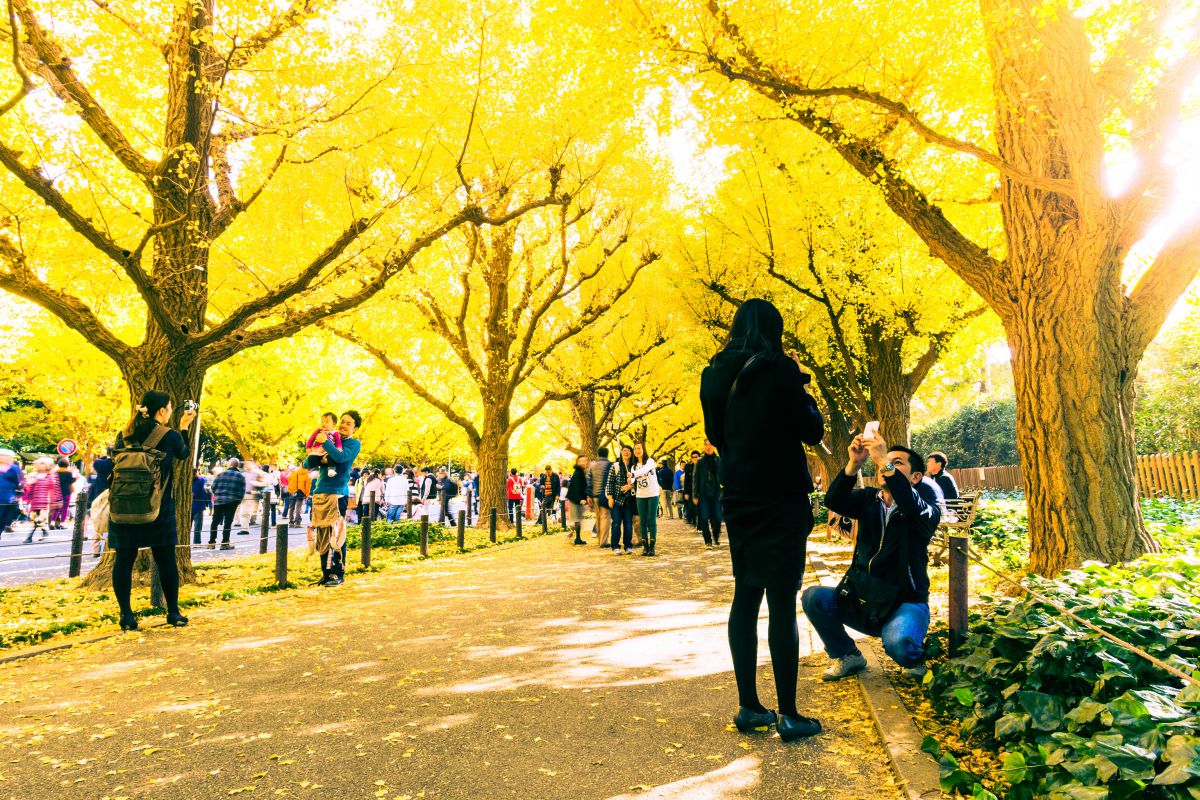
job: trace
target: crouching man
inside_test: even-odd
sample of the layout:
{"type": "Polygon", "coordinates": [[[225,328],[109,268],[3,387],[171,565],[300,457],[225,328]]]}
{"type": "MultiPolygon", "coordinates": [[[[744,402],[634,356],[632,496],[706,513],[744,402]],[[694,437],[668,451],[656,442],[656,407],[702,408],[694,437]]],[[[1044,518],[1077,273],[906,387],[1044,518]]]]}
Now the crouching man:
{"type": "Polygon", "coordinates": [[[858,522],[858,533],[851,566],[837,587],[811,587],[804,592],[801,605],[832,660],[823,677],[827,681],[838,680],[866,669],[866,662],[846,630],[847,626],[868,635],[881,638],[885,652],[914,679],[924,676],[924,639],[930,622],[928,562],[928,545],[940,521],[936,487],[923,478],[924,459],[908,447],[890,447],[880,438],[865,441],[857,436],[848,449],[849,462],[829,486],[824,503],[830,510],[858,522]],[[884,479],[882,488],[854,489],[857,472],[869,456],[884,479]]]}

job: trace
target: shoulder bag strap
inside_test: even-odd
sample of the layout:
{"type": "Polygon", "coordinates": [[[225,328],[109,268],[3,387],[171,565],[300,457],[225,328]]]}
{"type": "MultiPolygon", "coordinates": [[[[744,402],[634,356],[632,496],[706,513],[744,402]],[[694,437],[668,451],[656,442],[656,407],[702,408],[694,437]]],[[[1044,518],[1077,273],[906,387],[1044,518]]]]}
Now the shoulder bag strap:
{"type": "Polygon", "coordinates": [[[142,446],[148,449],[155,449],[165,436],[171,430],[166,426],[158,423],[155,428],[143,443],[142,446]]]}

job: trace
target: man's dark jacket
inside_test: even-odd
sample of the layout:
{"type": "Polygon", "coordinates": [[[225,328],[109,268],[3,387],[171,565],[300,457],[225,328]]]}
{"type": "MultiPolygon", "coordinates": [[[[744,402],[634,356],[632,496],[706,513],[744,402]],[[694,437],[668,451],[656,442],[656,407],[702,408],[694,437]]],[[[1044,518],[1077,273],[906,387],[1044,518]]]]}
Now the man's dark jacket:
{"type": "Polygon", "coordinates": [[[814,489],[805,453],[805,445],[816,446],[824,435],[824,423],[817,405],[805,388],[809,379],[792,359],[781,352],[753,352],[743,349],[727,348],[716,355],[701,376],[701,395],[706,437],[721,453],[720,480],[725,496],[761,497],[781,494],[806,496],[814,489]]]}
{"type": "Polygon", "coordinates": [[[703,456],[694,468],[693,482],[694,496],[698,498],[719,498],[721,494],[720,477],[720,457],[715,454],[703,456]]]}
{"type": "Polygon", "coordinates": [[[823,502],[829,510],[858,521],[858,533],[854,553],[854,561],[868,570],[871,575],[899,588],[901,601],[927,603],[929,595],[928,558],[928,545],[936,531],[941,515],[937,500],[937,489],[924,479],[915,486],[897,470],[885,478],[885,483],[893,498],[896,508],[884,529],[885,507],[880,496],[881,490],[875,487],[854,489],[856,479],[840,471],[830,485],[823,502]],[[907,548],[907,559],[901,554],[907,548]]]}
{"type": "Polygon", "coordinates": [[[684,495],[690,500],[693,496],[693,488],[695,464],[690,461],[684,465],[683,491],[684,495]]]}

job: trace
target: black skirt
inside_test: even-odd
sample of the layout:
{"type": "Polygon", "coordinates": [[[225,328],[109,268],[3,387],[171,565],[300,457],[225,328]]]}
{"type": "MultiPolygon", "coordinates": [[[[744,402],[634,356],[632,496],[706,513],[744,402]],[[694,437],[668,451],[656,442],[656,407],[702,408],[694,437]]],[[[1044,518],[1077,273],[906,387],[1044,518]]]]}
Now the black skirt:
{"type": "Polygon", "coordinates": [[[740,497],[727,495],[721,500],[735,579],[747,585],[770,589],[784,588],[799,589],[806,563],[806,542],[814,524],[811,505],[806,496],[777,497],[740,497]]]}
{"type": "Polygon", "coordinates": [[[124,524],[110,521],[108,536],[108,546],[115,549],[126,548],[144,548],[162,546],[174,546],[178,543],[176,513],[174,499],[165,494],[161,502],[159,515],[153,522],[141,524],[124,524]]]}

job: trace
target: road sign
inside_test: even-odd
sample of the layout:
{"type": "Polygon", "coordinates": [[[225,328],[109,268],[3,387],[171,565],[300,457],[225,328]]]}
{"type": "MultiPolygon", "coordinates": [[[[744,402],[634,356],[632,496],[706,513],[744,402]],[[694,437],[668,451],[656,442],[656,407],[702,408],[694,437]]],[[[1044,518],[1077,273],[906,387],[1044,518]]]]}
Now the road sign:
{"type": "Polygon", "coordinates": [[[60,455],[68,457],[74,455],[77,451],[77,445],[75,441],[70,439],[64,439],[57,444],[57,451],[60,455]]]}

